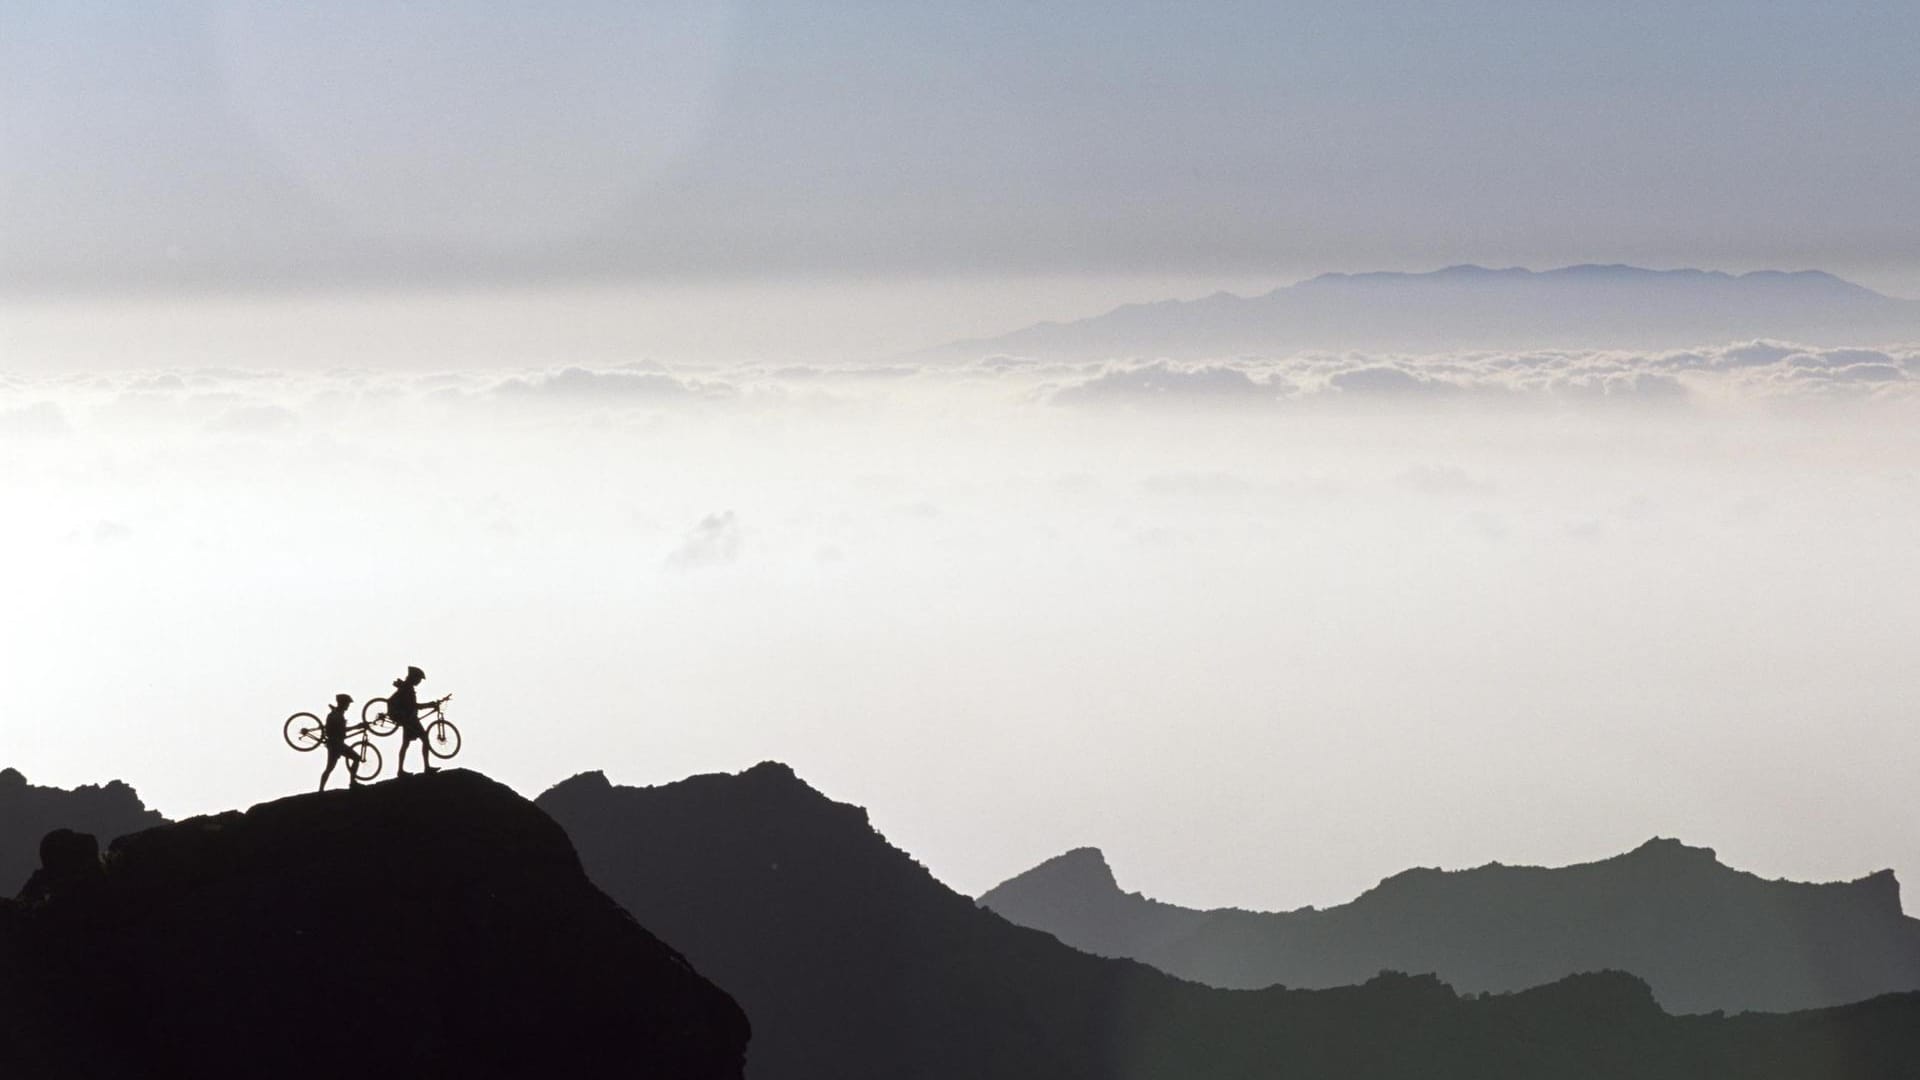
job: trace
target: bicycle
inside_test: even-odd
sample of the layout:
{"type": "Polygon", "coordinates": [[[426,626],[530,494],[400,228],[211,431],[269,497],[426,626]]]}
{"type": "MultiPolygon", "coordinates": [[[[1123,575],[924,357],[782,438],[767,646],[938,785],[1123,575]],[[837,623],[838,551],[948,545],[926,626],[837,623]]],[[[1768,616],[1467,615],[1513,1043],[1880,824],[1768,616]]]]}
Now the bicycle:
{"type": "MultiPolygon", "coordinates": [[[[460,731],[444,716],[444,704],[452,695],[422,704],[423,711],[430,712],[436,719],[424,725],[427,737],[426,744],[433,757],[450,758],[458,753],[462,745],[460,731]]],[[[388,698],[376,698],[368,701],[362,706],[363,725],[377,735],[386,736],[398,731],[398,722],[386,713],[388,698]]]]}
{"type": "MultiPolygon", "coordinates": [[[[283,738],[295,751],[310,752],[324,745],[324,725],[320,718],[309,712],[298,712],[289,717],[283,726],[283,738]]],[[[371,740],[368,725],[360,724],[348,728],[348,735],[358,733],[361,739],[350,747],[359,757],[357,764],[349,758],[349,771],[355,780],[365,783],[376,779],[383,767],[383,757],[371,740]]]]}

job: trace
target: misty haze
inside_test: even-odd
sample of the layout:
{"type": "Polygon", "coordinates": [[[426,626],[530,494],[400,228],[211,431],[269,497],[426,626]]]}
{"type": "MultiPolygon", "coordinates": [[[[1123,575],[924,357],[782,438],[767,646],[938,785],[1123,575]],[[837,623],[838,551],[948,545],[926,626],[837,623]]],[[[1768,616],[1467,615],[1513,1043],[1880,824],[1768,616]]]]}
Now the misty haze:
{"type": "Polygon", "coordinates": [[[332,1074],[257,1003],[362,948],[393,960],[362,984],[334,972],[313,993],[366,999],[381,1066],[417,1075],[949,1076],[1904,1076],[1920,1066],[1920,928],[1900,887],[1919,875],[1920,613],[1920,95],[1920,14],[1846,4],[1543,11],[1512,4],[970,5],[939,11],[809,2],[270,8],[210,1],[112,12],[32,1],[0,19],[0,764],[0,993],[0,1071],[29,1076],[332,1074]],[[419,714],[459,724],[395,777],[419,714]],[[391,890],[409,911],[362,941],[352,917],[391,890]],[[202,1054],[225,1009],[259,1029],[202,1054]]]}

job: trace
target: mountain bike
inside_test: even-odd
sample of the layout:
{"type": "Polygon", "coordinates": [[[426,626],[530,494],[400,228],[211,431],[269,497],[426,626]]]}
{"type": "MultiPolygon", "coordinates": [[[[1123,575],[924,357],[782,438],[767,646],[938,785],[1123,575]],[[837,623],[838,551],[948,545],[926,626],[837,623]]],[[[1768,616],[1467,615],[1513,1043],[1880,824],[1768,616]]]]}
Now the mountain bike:
{"type": "MultiPolygon", "coordinates": [[[[289,717],[283,726],[283,736],[288,745],[297,751],[310,752],[324,745],[324,725],[320,718],[309,712],[298,712],[289,717]]],[[[359,782],[370,782],[378,776],[383,767],[383,758],[377,747],[371,742],[369,725],[361,724],[348,727],[349,736],[358,732],[360,739],[350,747],[360,757],[357,764],[349,759],[350,774],[359,782]]]]}
{"type": "MultiPolygon", "coordinates": [[[[458,753],[462,745],[460,732],[444,715],[444,704],[452,695],[422,704],[423,711],[430,713],[436,718],[424,725],[427,737],[426,743],[433,757],[450,758],[458,753]]],[[[388,698],[374,698],[363,704],[363,725],[377,735],[389,735],[398,730],[398,722],[387,714],[388,698]]]]}
{"type": "Polygon", "coordinates": [[[387,714],[388,699],[383,697],[368,700],[363,706],[362,721],[373,734],[384,737],[393,734],[398,728],[397,722],[387,714]]]}

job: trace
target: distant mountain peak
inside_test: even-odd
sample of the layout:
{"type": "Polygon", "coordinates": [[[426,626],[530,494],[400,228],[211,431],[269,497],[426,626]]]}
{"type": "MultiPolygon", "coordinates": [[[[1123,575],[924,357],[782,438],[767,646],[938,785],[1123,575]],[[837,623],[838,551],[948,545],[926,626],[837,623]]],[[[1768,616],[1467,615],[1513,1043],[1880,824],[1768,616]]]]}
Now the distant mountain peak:
{"type": "Polygon", "coordinates": [[[1044,882],[1056,888],[1113,890],[1118,888],[1117,880],[1101,849],[1088,846],[1073,849],[1047,860],[1028,871],[1023,877],[1037,883],[1044,882]]]}
{"type": "Polygon", "coordinates": [[[812,790],[790,765],[779,761],[767,760],[756,764],[739,774],[742,779],[787,784],[797,784],[812,790]]]}
{"type": "Polygon", "coordinates": [[[842,805],[831,799],[800,776],[794,768],[783,762],[768,760],[759,763],[735,775],[720,774],[715,778],[718,782],[736,784],[759,800],[786,806],[794,813],[817,813],[838,814],[844,812],[856,813],[862,821],[866,820],[865,808],[842,805]]]}
{"type": "Polygon", "coordinates": [[[1676,838],[1653,837],[1626,854],[1623,858],[1661,859],[1721,865],[1713,848],[1691,846],[1676,838]]]}
{"type": "Polygon", "coordinates": [[[1328,273],[1252,296],[1218,292],[1200,299],[1129,302],[1100,315],[1067,322],[1042,322],[996,337],[958,342],[925,354],[955,358],[1001,354],[1050,359],[1196,359],[1278,354],[1321,349],[1441,352],[1464,348],[1684,348],[1719,342],[1768,338],[1863,345],[1920,336],[1920,302],[1893,298],[1819,270],[1762,270],[1740,273],[1694,268],[1657,269],[1620,263],[1583,263],[1541,270],[1462,263],[1431,270],[1328,273]]]}
{"type": "Polygon", "coordinates": [[[575,775],[553,786],[556,790],[561,789],[582,793],[610,789],[612,785],[602,770],[590,770],[575,775]]]}

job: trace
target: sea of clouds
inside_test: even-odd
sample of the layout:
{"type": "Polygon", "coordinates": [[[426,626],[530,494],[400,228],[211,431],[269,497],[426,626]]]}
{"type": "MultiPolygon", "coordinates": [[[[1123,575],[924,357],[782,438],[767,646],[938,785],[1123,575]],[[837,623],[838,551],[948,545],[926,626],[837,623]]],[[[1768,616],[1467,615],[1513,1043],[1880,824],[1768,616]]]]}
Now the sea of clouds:
{"type": "Polygon", "coordinates": [[[828,366],[818,365],[670,365],[651,362],[603,367],[565,365],[516,373],[490,370],[402,373],[347,369],[287,372],[217,369],[49,375],[0,374],[0,437],[55,437],[91,423],[118,430],[126,423],[170,419],[228,433],[266,433],[364,418],[395,408],[508,415],[513,406],[558,406],[602,412],[728,404],[754,408],[809,407],[966,389],[1013,404],[1071,408],[1240,407],[1284,410],[1374,402],[1466,402],[1544,407],[1634,403],[1659,406],[1776,405],[1806,401],[1911,402],[1920,390],[1920,345],[1877,348],[1824,347],[1763,340],[1653,353],[1607,350],[1553,350],[1416,355],[1314,354],[1201,362],[1055,363],[1001,354],[962,364],[828,366]]]}
{"type": "Polygon", "coordinates": [[[868,805],[882,829],[952,883],[976,891],[1065,848],[1096,842],[1135,870],[1129,886],[1201,906],[1337,903],[1406,865],[1579,861],[1674,834],[1767,874],[1819,879],[1920,864],[1907,803],[1920,752],[1912,721],[1920,621],[1920,427],[1912,423],[1920,350],[1748,342],[1669,352],[1560,351],[1056,364],[1003,355],[958,365],[588,364],[444,371],[199,369],[0,375],[0,553],[11,573],[0,639],[0,747],[36,782],[82,783],[123,775],[173,815],[240,805],[311,784],[319,765],[278,745],[279,719],[345,691],[365,700],[412,662],[455,697],[471,763],[532,792],[584,768],[643,784],[780,757],[834,795],[868,805]]]}

